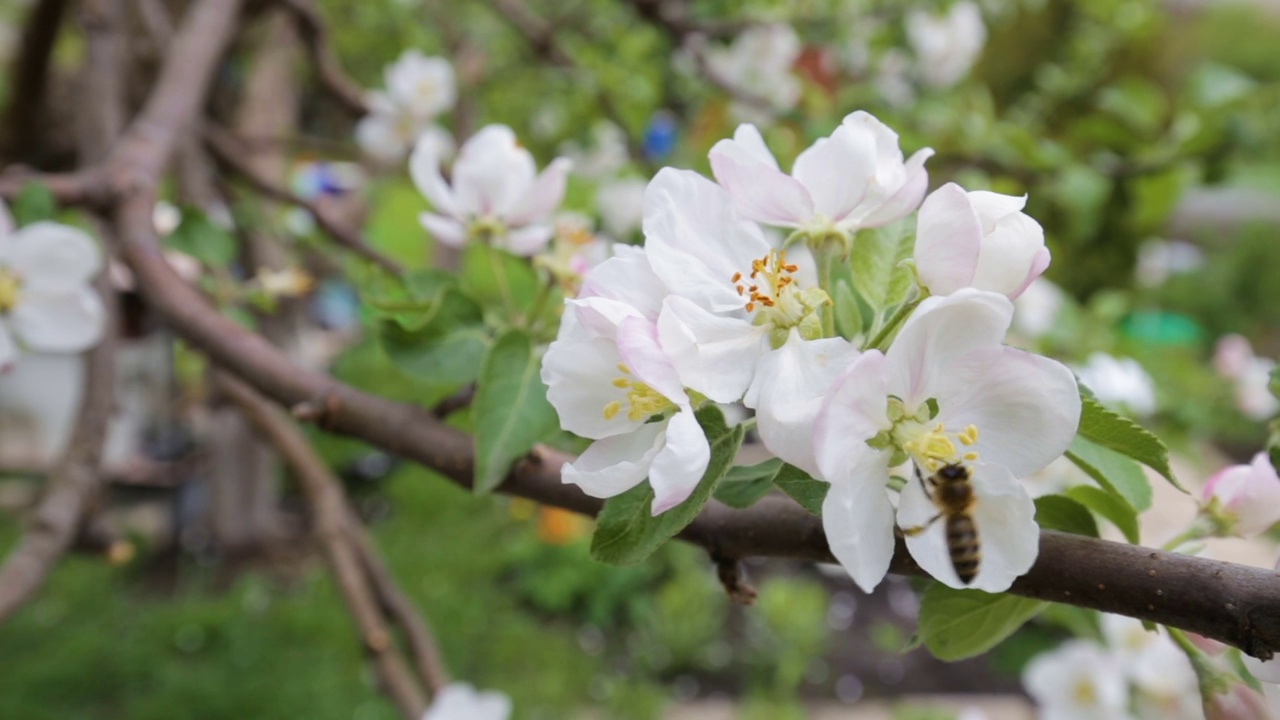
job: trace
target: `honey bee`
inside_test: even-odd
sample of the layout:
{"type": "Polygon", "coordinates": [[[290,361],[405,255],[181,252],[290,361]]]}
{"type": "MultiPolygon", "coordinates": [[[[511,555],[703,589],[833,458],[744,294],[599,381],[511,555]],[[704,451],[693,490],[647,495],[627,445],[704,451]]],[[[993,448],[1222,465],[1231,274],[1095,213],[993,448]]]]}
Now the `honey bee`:
{"type": "Polygon", "coordinates": [[[945,464],[926,480],[916,466],[915,474],[927,496],[939,510],[938,514],[922,525],[903,529],[904,535],[913,537],[922,533],[938,520],[945,517],[946,540],[952,565],[962,583],[969,585],[977,575],[981,557],[978,531],[972,512],[976,499],[973,492],[971,471],[960,463],[945,464]]]}

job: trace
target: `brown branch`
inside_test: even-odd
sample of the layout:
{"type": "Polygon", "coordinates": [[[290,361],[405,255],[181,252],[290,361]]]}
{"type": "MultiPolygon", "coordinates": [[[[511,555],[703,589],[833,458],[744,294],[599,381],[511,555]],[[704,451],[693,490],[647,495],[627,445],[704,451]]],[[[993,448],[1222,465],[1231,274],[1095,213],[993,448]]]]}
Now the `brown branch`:
{"type": "Polygon", "coordinates": [[[20,48],[12,67],[12,92],[8,100],[8,110],[4,119],[4,141],[0,145],[0,155],[11,158],[21,155],[29,157],[40,128],[40,118],[45,109],[45,99],[52,53],[68,4],[66,0],[39,0],[31,8],[21,39],[20,48]]]}
{"type": "Polygon", "coordinates": [[[217,375],[219,388],[237,403],[247,417],[275,446],[294,470],[315,515],[316,534],[336,582],[360,633],[364,646],[379,674],[383,686],[406,720],[418,720],[426,707],[426,700],[399,651],[366,571],[358,546],[353,543],[350,522],[350,509],[340,489],[339,481],[313,450],[304,435],[271,404],[248,386],[223,372],[217,375]]]}
{"type": "Polygon", "coordinates": [[[329,39],[327,28],[319,11],[310,0],[277,0],[281,6],[288,9],[293,15],[304,44],[323,88],[348,111],[355,116],[369,115],[370,110],[364,89],[346,74],[332,49],[329,39]]]}
{"type": "Polygon", "coordinates": [[[318,225],[339,245],[390,272],[398,275],[403,274],[404,268],[394,260],[373,248],[359,232],[336,218],[329,207],[301,197],[271,179],[254,167],[234,136],[224,129],[213,125],[206,125],[204,135],[206,143],[218,161],[268,198],[297,206],[307,211],[315,218],[318,225]]]}

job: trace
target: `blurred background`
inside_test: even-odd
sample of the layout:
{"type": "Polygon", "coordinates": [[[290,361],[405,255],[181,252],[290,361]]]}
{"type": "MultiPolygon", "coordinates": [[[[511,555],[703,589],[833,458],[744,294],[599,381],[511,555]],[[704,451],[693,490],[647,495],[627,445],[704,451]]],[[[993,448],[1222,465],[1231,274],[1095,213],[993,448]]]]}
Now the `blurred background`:
{"type": "MultiPolygon", "coordinates": [[[[1174,449],[1179,477],[1193,490],[1224,464],[1246,461],[1264,447],[1277,402],[1266,387],[1280,346],[1280,4],[1269,0],[1035,0],[971,2],[640,0],[321,0],[330,43],[355,82],[373,92],[390,82],[383,72],[409,49],[450,61],[457,98],[430,118],[355,120],[317,90],[296,23],[267,6],[254,11],[240,52],[222,66],[218,84],[259,100],[234,108],[216,91],[212,105],[291,190],[364,230],[375,248],[409,268],[451,263],[417,224],[425,204],[403,169],[409,141],[427,131],[451,148],[488,122],[509,124],[540,163],[565,155],[576,162],[555,243],[570,248],[596,236],[637,243],[643,183],[665,164],[708,172],[707,150],[740,122],[757,122],[783,165],[855,109],[868,110],[900,133],[904,151],[933,147],[929,181],[1029,196],[1026,212],[1043,224],[1055,263],[1019,301],[1015,342],[1069,363],[1102,400],[1156,430],[1174,449]]],[[[393,574],[433,628],[453,675],[512,696],[518,718],[1031,718],[1018,677],[1029,658],[1069,636],[1097,630],[1091,614],[1057,605],[985,657],[951,665],[913,644],[920,585],[895,576],[868,597],[839,570],[774,560],[746,564],[759,596],[751,608],[729,602],[704,552],[674,543],[640,566],[613,568],[589,559],[590,520],[523,500],[474,496],[412,464],[340,437],[309,431],[324,457],[339,474],[393,574]]],[[[0,718],[397,718],[363,659],[350,620],[314,546],[301,494],[270,449],[227,404],[212,401],[204,363],[136,302],[132,278],[118,267],[111,278],[124,300],[126,336],[118,352],[117,405],[102,469],[110,487],[38,598],[0,625],[0,718]]],[[[195,161],[155,213],[175,263],[305,363],[371,392],[435,408],[455,391],[407,372],[364,330],[369,312],[307,213],[202,179],[195,161]],[[247,261],[236,249],[245,227],[267,238],[265,255],[247,261]]],[[[7,0],[0,8],[0,161],[50,171],[75,163],[74,122],[85,42],[72,0],[7,0]],[[34,105],[20,81],[25,29],[52,5],[62,6],[46,91],[34,105]]],[[[0,552],[15,548],[54,461],[65,449],[83,386],[83,357],[29,355],[0,380],[0,552]]],[[[130,51],[140,74],[154,72],[165,28],[185,2],[138,2],[130,51]]],[[[1196,501],[1160,484],[1141,527],[1144,544],[1163,544],[1195,515],[1196,501]]],[[[1205,554],[1270,568],[1276,545],[1268,540],[1212,542],[1205,554]]],[[[78,223],[36,188],[11,204],[19,223],[52,215],[78,223]]],[[[1083,481],[1071,466],[1052,466],[1035,482],[1042,493],[1083,481]]]]}

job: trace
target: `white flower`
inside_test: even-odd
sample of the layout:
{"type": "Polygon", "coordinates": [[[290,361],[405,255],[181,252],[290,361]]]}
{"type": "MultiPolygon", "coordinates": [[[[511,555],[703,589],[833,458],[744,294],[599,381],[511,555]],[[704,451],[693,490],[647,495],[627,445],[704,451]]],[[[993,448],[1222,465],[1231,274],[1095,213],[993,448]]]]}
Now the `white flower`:
{"type": "Polygon", "coordinates": [[[751,381],[757,360],[772,347],[781,347],[794,327],[803,338],[814,339],[821,336],[821,309],[829,303],[828,295],[818,287],[815,265],[803,246],[782,253],[769,243],[758,226],[739,217],[729,196],[721,187],[691,171],[663,168],[649,185],[646,197],[644,225],[646,248],[654,271],[675,294],[666,299],[658,323],[663,346],[676,363],[684,385],[719,403],[739,401],[751,381]]]}
{"type": "Polygon", "coordinates": [[[1131,358],[1116,358],[1101,352],[1095,352],[1088,357],[1085,365],[1076,369],[1081,382],[1093,392],[1100,402],[1108,405],[1121,406],[1140,416],[1148,416],[1156,410],[1155,384],[1153,380],[1137,361],[1131,358]]]}
{"type": "Polygon", "coordinates": [[[564,212],[556,216],[553,223],[554,231],[553,239],[548,249],[534,258],[535,264],[548,269],[558,280],[567,297],[575,297],[587,272],[610,257],[612,246],[611,242],[593,232],[590,219],[580,213],[564,212]]]}
{"type": "Polygon", "coordinates": [[[575,173],[583,177],[595,179],[602,178],[615,174],[627,164],[630,159],[626,134],[621,128],[612,122],[602,121],[593,126],[591,131],[592,143],[591,148],[585,150],[575,142],[567,142],[561,149],[563,154],[574,162],[575,173]]]}
{"type": "Polygon", "coordinates": [[[452,136],[444,129],[414,115],[401,105],[395,102],[386,93],[374,92],[369,95],[370,114],[358,121],[355,128],[355,139],[362,151],[378,163],[392,165],[399,163],[416,143],[429,145],[439,158],[445,158],[452,154],[453,144],[452,136]]]}
{"type": "Polygon", "coordinates": [[[930,522],[939,512],[911,470],[905,470],[896,523],[903,528],[928,527],[924,532],[906,539],[908,549],[922,568],[947,585],[1001,592],[1032,565],[1039,549],[1033,502],[1018,480],[1041,469],[1062,454],[1077,430],[1080,408],[1074,376],[1060,363],[1001,345],[1012,316],[1012,303],[1002,295],[965,289],[953,295],[926,299],[904,326],[887,352],[866,351],[843,373],[826,396],[814,427],[814,448],[823,479],[832,484],[823,507],[823,524],[833,553],[860,586],[870,592],[886,574],[894,549],[894,510],[887,492],[891,465],[908,460],[926,476],[949,464],[961,464],[971,471],[974,500],[971,516],[976,524],[982,558],[975,579],[962,583],[951,563],[943,521],[930,522]]]}
{"type": "Polygon", "coordinates": [[[1276,363],[1269,359],[1255,356],[1248,340],[1242,336],[1233,334],[1221,337],[1215,345],[1214,366],[1219,374],[1234,381],[1236,391],[1235,396],[1237,407],[1250,419],[1261,421],[1274,416],[1280,409],[1280,401],[1271,393],[1270,382],[1276,363]]]}
{"type": "Polygon", "coordinates": [[[1128,720],[1132,716],[1126,711],[1129,699],[1125,673],[1115,657],[1096,644],[1085,640],[1072,640],[1049,652],[1036,656],[1023,670],[1023,684],[1039,707],[1041,720],[1128,720]]]}
{"type": "Polygon", "coordinates": [[[641,226],[643,220],[645,194],[648,183],[640,179],[625,178],[602,183],[596,192],[596,203],[604,229],[617,239],[625,239],[641,226]]]}
{"type": "Polygon", "coordinates": [[[1015,300],[1015,313],[1012,328],[1017,334],[1029,339],[1038,339],[1050,331],[1057,323],[1058,317],[1067,300],[1065,292],[1055,284],[1041,276],[1032,281],[1024,291],[1015,300]]]}
{"type": "Polygon", "coordinates": [[[423,716],[421,720],[508,720],[512,712],[512,704],[510,698],[498,691],[477,691],[468,684],[454,682],[441,690],[423,716]]]}
{"type": "Polygon", "coordinates": [[[392,101],[414,117],[427,120],[452,107],[456,101],[456,91],[453,68],[446,58],[424,56],[420,51],[412,49],[404,52],[397,61],[385,69],[384,76],[387,92],[392,101]]]}
{"type": "Polygon", "coordinates": [[[518,255],[531,256],[543,248],[554,232],[547,220],[562,201],[571,162],[564,158],[557,158],[539,175],[532,154],[520,145],[511,129],[502,125],[488,125],[461,146],[452,173],[452,185],[446,183],[441,172],[441,160],[432,142],[418,142],[410,159],[410,172],[417,187],[433,205],[434,212],[425,212],[420,217],[421,224],[441,243],[456,247],[471,239],[480,239],[518,255]]]}
{"type": "Polygon", "coordinates": [[[1210,478],[1204,487],[1202,499],[1205,504],[1215,503],[1231,524],[1228,530],[1231,534],[1242,537],[1250,537],[1262,533],[1280,521],[1280,479],[1266,452],[1258,452],[1250,465],[1236,465],[1225,468],[1210,478]]]}
{"type": "Polygon", "coordinates": [[[1140,620],[1104,612],[1101,616],[1101,627],[1104,638],[1130,680],[1143,691],[1161,698],[1175,699],[1189,690],[1193,693],[1197,709],[1199,704],[1196,675],[1185,653],[1166,635],[1157,631],[1148,631],[1140,620]]]}
{"type": "Polygon", "coordinates": [[[946,88],[954,85],[968,73],[980,55],[986,39],[986,28],[977,4],[963,0],[954,4],[946,14],[938,16],[922,10],[914,10],[907,15],[906,22],[907,38],[918,60],[918,71],[925,84],[935,88],[946,88]]]}
{"type": "Polygon", "coordinates": [[[927,187],[927,174],[922,165],[934,153],[930,148],[921,149],[904,162],[896,134],[868,113],[860,111],[849,114],[829,138],[821,138],[798,156],[789,175],[782,172],[754,125],[739,125],[733,139],[720,140],[708,154],[716,180],[729,192],[743,216],[762,223],[802,229],[815,233],[830,231],[850,233],[860,228],[880,226],[903,217],[916,209],[927,187]]]}
{"type": "Polygon", "coordinates": [[[39,352],[76,353],[86,350],[98,342],[105,328],[106,314],[101,299],[88,283],[101,270],[102,254],[91,237],[76,228],[52,222],[37,222],[16,231],[5,206],[0,202],[0,369],[6,369],[17,361],[21,346],[39,352]]]}
{"type": "Polygon", "coordinates": [[[1213,361],[1215,370],[1224,377],[1234,379],[1242,376],[1255,356],[1251,344],[1247,338],[1238,334],[1231,334],[1220,337],[1215,345],[1215,350],[1213,361]]]}
{"type": "MultiPolygon", "coordinates": [[[[786,111],[795,106],[800,97],[801,85],[791,71],[802,50],[799,38],[790,26],[782,23],[749,25],[728,47],[708,49],[705,53],[706,62],[713,73],[731,87],[767,100],[776,111],[786,111]]],[[[765,109],[734,101],[731,110],[735,116],[764,121],[765,109]]]]}
{"type": "Polygon", "coordinates": [[[1153,287],[1161,285],[1173,275],[1194,271],[1204,265],[1204,254],[1196,245],[1183,241],[1150,240],[1142,245],[1139,249],[1136,270],[1136,278],[1142,286],[1153,287]]]}
{"type": "Polygon", "coordinates": [[[623,493],[648,478],[655,495],[651,510],[654,516],[683,502],[693,491],[710,461],[710,447],[694,415],[691,402],[670,359],[658,341],[655,319],[666,289],[649,268],[642,250],[620,247],[618,256],[603,263],[588,274],[579,298],[568,303],[558,336],[544,357],[541,376],[548,389],[548,399],[558,411],[563,429],[596,441],[561,472],[564,482],[578,485],[589,496],[607,498],[623,493]]]}
{"type": "Polygon", "coordinates": [[[1050,254],[1045,246],[1043,229],[1036,221],[1021,212],[1027,198],[982,191],[967,192],[954,183],[948,183],[929,195],[920,207],[914,256],[919,280],[934,295],[945,295],[966,287],[1001,293],[1014,300],[1049,266],[1050,254]]]}

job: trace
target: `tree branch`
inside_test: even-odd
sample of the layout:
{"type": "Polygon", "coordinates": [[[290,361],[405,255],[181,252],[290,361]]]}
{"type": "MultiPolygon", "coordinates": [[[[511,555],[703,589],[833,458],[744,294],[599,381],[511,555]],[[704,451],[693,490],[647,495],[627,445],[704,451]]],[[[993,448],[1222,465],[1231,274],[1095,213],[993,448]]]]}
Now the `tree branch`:
{"type": "Polygon", "coordinates": [[[66,0],[39,0],[31,7],[21,39],[20,48],[12,67],[12,93],[8,101],[8,109],[4,119],[4,139],[0,154],[12,158],[21,154],[29,160],[39,129],[41,115],[45,108],[45,100],[51,56],[68,4],[66,0]]]}
{"type": "Polygon", "coordinates": [[[331,47],[326,26],[318,10],[310,0],[277,0],[281,6],[288,9],[294,16],[301,36],[322,87],[349,112],[358,117],[369,114],[370,110],[364,89],[346,74],[331,47]]]}

